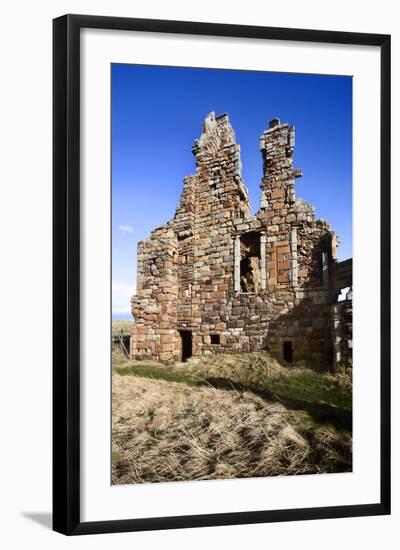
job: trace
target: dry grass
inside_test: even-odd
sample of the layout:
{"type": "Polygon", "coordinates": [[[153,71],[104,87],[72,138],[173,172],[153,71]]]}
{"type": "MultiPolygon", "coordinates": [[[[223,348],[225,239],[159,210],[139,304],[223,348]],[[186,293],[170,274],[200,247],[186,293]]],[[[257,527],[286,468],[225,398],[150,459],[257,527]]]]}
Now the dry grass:
{"type": "Polygon", "coordinates": [[[132,330],[133,321],[129,320],[112,320],[112,329],[116,331],[117,332],[121,332],[126,335],[130,335],[132,330]]]}
{"type": "MultiPolygon", "coordinates": [[[[204,385],[191,385],[168,380],[149,378],[135,374],[123,376],[113,372],[113,484],[213,479],[339,472],[351,470],[351,433],[317,421],[305,411],[288,409],[283,404],[269,401],[249,391],[226,390],[204,385]]],[[[201,366],[202,374],[216,368],[221,378],[244,377],[237,360],[225,356],[214,356],[210,366],[210,359],[192,360],[188,363],[175,365],[173,369],[179,372],[185,369],[197,371],[201,366]]],[[[260,365],[256,363],[245,376],[258,381],[260,365]]],[[[271,362],[268,367],[270,376],[282,369],[281,365],[271,362]]]]}
{"type": "Polygon", "coordinates": [[[229,380],[252,390],[268,390],[289,398],[312,403],[324,403],[350,410],[352,406],[352,384],[351,371],[334,374],[323,373],[303,367],[282,366],[277,360],[265,352],[250,353],[222,354],[210,356],[193,357],[186,363],[181,363],[176,368],[187,370],[200,379],[222,379],[229,380]]]}
{"type": "Polygon", "coordinates": [[[114,355],[113,364],[115,371],[122,375],[136,375],[187,383],[194,385],[199,385],[207,383],[216,387],[233,386],[258,392],[268,392],[274,394],[277,398],[294,400],[311,404],[326,404],[347,411],[351,411],[352,405],[352,386],[351,371],[334,374],[322,373],[306,368],[285,367],[265,352],[253,353],[219,354],[197,357],[193,357],[186,362],[166,366],[154,361],[132,361],[114,355]]]}

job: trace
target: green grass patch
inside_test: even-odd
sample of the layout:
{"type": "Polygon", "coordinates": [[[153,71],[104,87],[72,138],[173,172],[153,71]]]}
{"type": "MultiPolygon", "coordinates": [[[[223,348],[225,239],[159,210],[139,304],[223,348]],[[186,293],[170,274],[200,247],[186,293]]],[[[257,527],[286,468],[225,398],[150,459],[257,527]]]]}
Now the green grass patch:
{"type": "Polygon", "coordinates": [[[265,384],[269,390],[292,399],[302,400],[311,403],[326,403],[341,408],[351,410],[352,406],[352,394],[351,389],[333,376],[307,371],[302,372],[299,368],[291,372],[289,369],[287,374],[271,376],[265,380],[265,384]]]}
{"type": "Polygon", "coordinates": [[[120,456],[118,452],[114,451],[112,451],[112,464],[114,465],[118,463],[120,459],[120,456]]]}
{"type": "Polygon", "coordinates": [[[134,362],[117,357],[113,357],[113,371],[122,376],[136,376],[185,384],[189,386],[197,386],[209,384],[215,387],[224,387],[229,389],[230,383],[235,390],[241,388],[257,392],[267,392],[273,394],[279,399],[294,400],[310,404],[327,405],[350,411],[352,407],[352,387],[350,375],[321,373],[306,368],[284,367],[275,362],[266,354],[223,354],[168,366],[153,361],[143,362],[134,362]]]}

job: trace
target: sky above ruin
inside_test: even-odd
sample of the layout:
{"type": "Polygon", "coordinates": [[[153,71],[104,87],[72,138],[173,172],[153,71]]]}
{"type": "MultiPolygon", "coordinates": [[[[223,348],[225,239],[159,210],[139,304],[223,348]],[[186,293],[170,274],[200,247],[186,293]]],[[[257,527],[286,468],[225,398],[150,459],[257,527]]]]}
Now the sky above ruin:
{"type": "Polygon", "coordinates": [[[268,126],[269,120],[275,117],[296,127],[294,167],[303,170],[303,177],[296,180],[296,197],[305,199],[315,207],[317,218],[326,219],[342,240],[337,254],[340,260],[352,257],[352,78],[344,76],[308,75],[244,71],[161,67],[114,64],[112,68],[112,255],[113,319],[130,319],[130,296],[135,293],[136,277],[136,242],[149,236],[151,230],[173,218],[182,190],[184,177],[195,173],[195,159],[191,151],[194,140],[200,136],[202,123],[207,113],[228,114],[241,148],[244,181],[248,188],[254,214],[259,208],[262,163],[258,138],[268,126]]]}

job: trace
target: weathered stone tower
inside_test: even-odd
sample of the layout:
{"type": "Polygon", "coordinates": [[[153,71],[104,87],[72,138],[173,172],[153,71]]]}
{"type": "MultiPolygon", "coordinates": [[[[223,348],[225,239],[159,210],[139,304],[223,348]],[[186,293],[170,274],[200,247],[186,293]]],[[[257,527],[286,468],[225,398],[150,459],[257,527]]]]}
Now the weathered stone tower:
{"type": "Polygon", "coordinates": [[[226,114],[217,117],[212,113],[205,119],[200,139],[196,140],[192,149],[196,159],[196,174],[185,178],[183,192],[174,219],[155,229],[147,240],[138,243],[138,264],[137,293],[132,299],[132,312],[135,320],[131,342],[131,356],[138,359],[151,358],[163,361],[185,359],[191,355],[228,351],[244,352],[267,350],[289,363],[302,361],[325,368],[340,360],[340,347],[335,339],[332,312],[341,286],[351,286],[351,265],[344,277],[337,277],[339,263],[336,259],[337,238],[325,221],[315,219],[314,208],[301,199],[296,199],[294,181],[302,172],[293,168],[295,129],[274,118],[259,140],[263,163],[260,209],[256,215],[252,216],[247,190],[241,175],[240,147],[236,142],[234,132],[226,114]]]}

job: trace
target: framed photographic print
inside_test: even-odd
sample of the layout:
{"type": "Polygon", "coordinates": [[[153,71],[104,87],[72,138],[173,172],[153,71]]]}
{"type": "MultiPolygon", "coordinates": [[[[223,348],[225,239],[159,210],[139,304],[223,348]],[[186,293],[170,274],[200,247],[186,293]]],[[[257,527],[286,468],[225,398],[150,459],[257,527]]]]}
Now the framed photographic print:
{"type": "Polygon", "coordinates": [[[54,529],[67,535],[390,514],[390,37],[385,35],[74,15],[66,15],[54,21],[54,529]]]}

